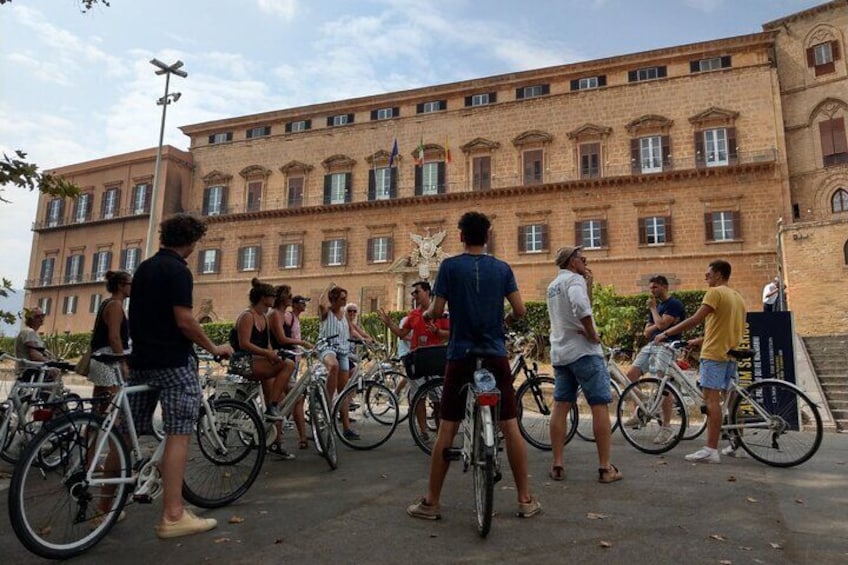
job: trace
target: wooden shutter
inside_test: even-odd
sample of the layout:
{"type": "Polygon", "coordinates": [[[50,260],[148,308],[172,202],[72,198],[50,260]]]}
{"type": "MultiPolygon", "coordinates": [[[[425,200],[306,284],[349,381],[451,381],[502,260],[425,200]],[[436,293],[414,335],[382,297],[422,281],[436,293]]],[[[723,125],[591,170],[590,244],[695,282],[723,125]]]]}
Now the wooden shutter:
{"type": "Polygon", "coordinates": [[[398,107],[392,107],[392,118],[395,118],[400,116],[400,108],[398,107]]]}
{"type": "Polygon", "coordinates": [[[628,82],[637,82],[638,80],[638,71],[636,70],[630,70],[632,71],[628,71],[628,82]]]}
{"type": "Polygon", "coordinates": [[[577,246],[585,246],[586,242],[583,239],[583,222],[578,221],[574,223],[574,244],[577,246]]]}
{"type": "Polygon", "coordinates": [[[705,241],[715,241],[713,226],[713,214],[708,212],[704,214],[705,236],[705,241]]]}
{"type": "Polygon", "coordinates": [[[550,246],[549,243],[549,226],[546,224],[540,224],[542,244],[542,250],[548,250],[550,246]]]}
{"type": "Polygon", "coordinates": [[[414,170],[414,195],[418,196],[422,195],[423,191],[423,167],[419,165],[415,165],[414,170]]]}
{"type": "Polygon", "coordinates": [[[741,212],[737,211],[732,211],[732,219],[734,234],[733,232],[734,240],[738,241],[742,239],[742,231],[741,216],[741,212]]]}
{"type": "Polygon", "coordinates": [[[721,68],[729,68],[733,65],[732,64],[731,56],[727,55],[728,56],[723,56],[719,59],[721,59],[721,68]]]}
{"type": "Polygon", "coordinates": [[[641,144],[639,138],[631,139],[631,170],[632,174],[641,174],[641,144]]]}
{"type": "Polygon", "coordinates": [[[517,248],[519,252],[526,252],[526,234],[527,226],[518,226],[518,244],[517,248]]]}
{"type": "Polygon", "coordinates": [[[71,271],[72,263],[72,256],[70,256],[66,258],[65,276],[65,281],[66,283],[70,281],[73,275],[71,271]]]}
{"type": "Polygon", "coordinates": [[[647,245],[647,223],[645,218],[638,218],[638,240],[640,245],[647,245]]]}
{"type": "Polygon", "coordinates": [[[69,296],[65,296],[63,299],[62,313],[67,314],[68,310],[69,296]]]}
{"type": "Polygon", "coordinates": [[[497,102],[497,92],[493,92],[489,93],[489,104],[492,104],[497,102]]]}
{"type": "Polygon", "coordinates": [[[416,113],[421,114],[419,113],[423,113],[424,109],[424,103],[420,103],[416,105],[416,113]]]}
{"type": "Polygon", "coordinates": [[[205,249],[198,254],[197,261],[197,269],[196,269],[198,273],[202,273],[203,271],[203,262],[205,253],[205,249]]]}
{"type": "Polygon", "coordinates": [[[446,191],[446,166],[444,162],[439,162],[437,165],[437,194],[444,194],[446,191]]]}
{"type": "Polygon", "coordinates": [[[370,113],[370,119],[373,121],[378,119],[378,114],[379,110],[372,110],[370,113]]]}
{"type": "Polygon", "coordinates": [[[202,215],[207,216],[209,213],[209,205],[210,195],[211,189],[209,188],[205,188],[203,194],[202,215]]]}
{"type": "Polygon", "coordinates": [[[347,249],[347,240],[342,240],[342,255],[341,264],[343,265],[347,265],[347,260],[348,256],[347,249]]]}
{"type": "Polygon", "coordinates": [[[321,248],[322,249],[321,254],[321,258],[322,266],[328,266],[329,262],[329,247],[330,241],[322,241],[321,248]]]}
{"type": "Polygon", "coordinates": [[[372,201],[376,200],[376,172],[373,168],[369,170],[368,179],[368,195],[367,197],[368,201],[372,201]]]}
{"type": "Polygon", "coordinates": [[[826,158],[830,155],[834,154],[835,151],[834,146],[834,137],[832,133],[833,120],[827,120],[819,123],[822,156],[826,158]]]}
{"type": "Polygon", "coordinates": [[[282,269],[285,265],[286,244],[281,244],[278,248],[278,268],[282,269]]]}
{"type": "Polygon", "coordinates": [[[237,263],[237,270],[242,271],[244,267],[245,248],[239,248],[238,250],[237,263]]]}
{"type": "Polygon", "coordinates": [[[606,218],[605,219],[600,220],[600,243],[601,247],[608,247],[609,244],[608,239],[608,227],[606,218]]]}
{"type": "Polygon", "coordinates": [[[807,63],[808,67],[815,67],[815,54],[814,47],[810,47],[806,49],[806,55],[807,63]]]}
{"type": "Polygon", "coordinates": [[[352,201],[352,173],[348,172],[349,173],[345,173],[345,195],[344,200],[347,204],[352,201]]]}
{"type": "Polygon", "coordinates": [[[580,80],[578,79],[572,79],[570,82],[570,89],[571,91],[575,91],[579,90],[579,86],[580,80]]]}
{"type": "Polygon", "coordinates": [[[834,40],[830,42],[831,46],[832,61],[836,61],[841,59],[840,45],[838,41],[834,40]]]}
{"type": "Polygon", "coordinates": [[[729,164],[734,164],[738,163],[737,139],[736,132],[736,128],[726,128],[726,132],[728,148],[728,156],[729,164]]]}
{"type": "Polygon", "coordinates": [[[372,263],[374,260],[374,252],[375,238],[368,238],[366,248],[366,259],[368,263],[372,263]]]}
{"type": "Polygon", "coordinates": [[[844,119],[844,117],[832,119],[832,125],[831,130],[833,138],[834,152],[835,154],[848,153],[848,140],[846,140],[846,133],[844,119]]]}
{"type": "Polygon", "coordinates": [[[690,73],[696,73],[700,72],[700,60],[693,60],[695,61],[690,61],[690,73]]]}
{"type": "Polygon", "coordinates": [[[233,137],[233,132],[227,132],[226,135],[226,141],[232,141],[233,137]]]}
{"type": "Polygon", "coordinates": [[[95,277],[97,266],[98,260],[100,252],[95,252],[94,256],[93,254],[93,259],[91,267],[91,279],[95,281],[95,277]]]}
{"type": "Polygon", "coordinates": [[[523,87],[521,88],[517,88],[516,91],[516,99],[523,99],[524,97],[524,89],[523,87]]]}
{"type": "Polygon", "coordinates": [[[496,254],[495,247],[495,234],[494,230],[490,227],[488,231],[487,237],[486,248],[486,253],[493,256],[496,254]]]}
{"type": "Polygon", "coordinates": [[[661,66],[657,67],[657,74],[658,78],[663,78],[667,76],[667,67],[665,66],[661,66]]]}
{"type": "Polygon", "coordinates": [[[397,167],[392,167],[390,171],[390,199],[397,199],[398,183],[398,171],[397,167]]]}
{"type": "Polygon", "coordinates": [[[703,131],[694,131],[695,162],[696,168],[704,168],[706,165],[706,160],[704,138],[703,131]]]}
{"type": "Polygon", "coordinates": [[[90,294],[90,301],[89,312],[91,313],[95,313],[96,309],[96,305],[97,297],[100,295],[96,294],[92,294],[91,296],[90,294]]]}
{"type": "Polygon", "coordinates": [[[469,107],[472,106],[472,101],[473,97],[471,96],[466,96],[464,101],[465,103],[465,107],[469,107]]]}
{"type": "Polygon", "coordinates": [[[334,124],[334,116],[328,116],[327,119],[327,125],[328,127],[332,127],[334,124]]]}
{"type": "Polygon", "coordinates": [[[671,153],[670,136],[666,135],[661,137],[661,154],[663,170],[671,170],[671,153]]]}
{"type": "Polygon", "coordinates": [[[597,78],[597,82],[599,87],[603,87],[607,85],[607,79],[606,75],[599,75],[597,78]]]}
{"type": "Polygon", "coordinates": [[[673,243],[672,228],[672,218],[669,216],[664,217],[665,233],[665,243],[673,243]]]}
{"type": "Polygon", "coordinates": [[[87,200],[86,216],[85,217],[86,221],[90,221],[92,217],[92,213],[94,205],[94,193],[88,193],[87,200]]]}
{"type": "Polygon", "coordinates": [[[285,125],[285,132],[287,133],[291,133],[292,131],[292,122],[287,122],[285,125]]]}
{"type": "Polygon", "coordinates": [[[262,182],[258,181],[248,182],[247,201],[247,211],[259,211],[261,207],[262,182]]]}
{"type": "Polygon", "coordinates": [[[394,259],[393,250],[394,252],[393,237],[387,237],[386,244],[387,242],[387,260],[391,263],[394,259]]]}
{"type": "Polygon", "coordinates": [[[311,129],[311,119],[307,119],[306,121],[305,119],[305,124],[304,129],[309,130],[311,129]]]}
{"type": "Polygon", "coordinates": [[[152,183],[146,185],[145,190],[145,201],[144,212],[149,214],[151,210],[152,190],[152,183]]]}
{"type": "Polygon", "coordinates": [[[447,108],[447,100],[440,100],[439,103],[439,109],[442,110],[446,110],[447,108]]]}
{"type": "Polygon", "coordinates": [[[221,214],[224,214],[228,213],[228,197],[229,187],[225,186],[221,188],[221,214]]]}
{"type": "Polygon", "coordinates": [[[550,85],[548,84],[543,84],[541,89],[542,91],[542,95],[546,95],[550,94],[550,85]]]}
{"type": "Polygon", "coordinates": [[[350,113],[348,114],[347,115],[347,124],[353,124],[355,120],[355,114],[351,113],[350,113]]]}
{"type": "Polygon", "coordinates": [[[214,273],[219,273],[220,271],[221,250],[219,249],[215,249],[214,252],[214,264],[213,269],[214,273]]]}
{"type": "Polygon", "coordinates": [[[324,192],[323,205],[329,205],[331,201],[332,179],[332,174],[326,174],[324,177],[324,192]]]}
{"type": "Polygon", "coordinates": [[[208,143],[210,144],[214,144],[215,142],[215,135],[213,134],[208,136],[208,143]]]}

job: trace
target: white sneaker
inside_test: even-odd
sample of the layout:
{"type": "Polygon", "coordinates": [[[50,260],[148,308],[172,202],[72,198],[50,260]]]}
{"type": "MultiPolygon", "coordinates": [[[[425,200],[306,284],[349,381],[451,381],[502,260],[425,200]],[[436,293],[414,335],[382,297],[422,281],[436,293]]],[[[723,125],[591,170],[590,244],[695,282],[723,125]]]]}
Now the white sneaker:
{"type": "Polygon", "coordinates": [[[666,427],[662,427],[653,439],[652,441],[654,444],[661,445],[665,444],[672,440],[674,436],[674,433],[671,428],[666,427]]]}
{"type": "Polygon", "coordinates": [[[725,456],[737,458],[743,456],[738,450],[739,448],[731,443],[721,450],[721,454],[725,456]]]}
{"type": "Polygon", "coordinates": [[[626,427],[631,427],[638,426],[642,423],[636,411],[631,416],[623,421],[622,425],[626,427]]]}
{"type": "Polygon", "coordinates": [[[720,463],[720,456],[717,450],[705,447],[695,452],[687,455],[686,455],[684,460],[691,462],[716,464],[720,463]]]}

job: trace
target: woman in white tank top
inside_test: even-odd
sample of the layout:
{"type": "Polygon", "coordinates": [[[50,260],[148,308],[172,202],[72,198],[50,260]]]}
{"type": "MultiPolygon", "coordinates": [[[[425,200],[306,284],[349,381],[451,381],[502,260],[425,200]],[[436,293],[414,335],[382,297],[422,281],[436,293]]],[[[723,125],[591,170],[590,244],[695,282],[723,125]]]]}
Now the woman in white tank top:
{"type": "MultiPolygon", "coordinates": [[[[318,310],[320,322],[319,331],[319,338],[336,336],[327,347],[321,351],[321,359],[328,371],[327,384],[328,398],[332,400],[337,392],[341,392],[349,379],[350,369],[349,355],[350,345],[350,332],[344,309],[347,299],[347,291],[332,282],[319,299],[318,310]]],[[[348,413],[348,406],[342,405],[341,410],[342,423],[345,437],[349,439],[359,439],[358,433],[351,428],[348,413]]]]}

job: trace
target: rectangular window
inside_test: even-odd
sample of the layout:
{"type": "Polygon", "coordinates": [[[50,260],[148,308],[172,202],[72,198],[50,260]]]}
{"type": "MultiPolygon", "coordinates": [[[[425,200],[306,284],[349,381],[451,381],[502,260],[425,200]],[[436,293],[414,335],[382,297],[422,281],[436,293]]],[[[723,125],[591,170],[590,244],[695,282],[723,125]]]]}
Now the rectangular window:
{"type": "Polygon", "coordinates": [[[491,187],[491,156],[482,156],[473,158],[472,163],[472,190],[476,191],[489,190],[491,187]]]}
{"type": "Polygon", "coordinates": [[[292,269],[301,268],[302,264],[302,244],[298,243],[288,243],[280,246],[278,266],[284,269],[292,269]]]}
{"type": "Polygon", "coordinates": [[[598,81],[597,77],[588,77],[579,79],[578,88],[579,90],[588,89],[593,89],[598,87],[598,81]]]}
{"type": "Polygon", "coordinates": [[[199,253],[199,267],[198,269],[201,274],[214,274],[219,272],[219,265],[220,249],[205,249],[199,253]]]}
{"type": "Polygon", "coordinates": [[[833,62],[834,59],[830,42],[826,42],[813,46],[815,66],[825,65],[833,62]]]}
{"type": "Polygon", "coordinates": [[[80,254],[69,256],[66,260],[66,264],[65,283],[78,283],[83,281],[84,256],[80,254]]]}
{"type": "Polygon", "coordinates": [[[431,113],[441,111],[447,109],[447,100],[440,100],[438,101],[430,101],[418,104],[416,109],[418,114],[425,113],[431,113]]]}
{"type": "Polygon", "coordinates": [[[38,305],[45,315],[49,315],[51,312],[52,302],[52,298],[39,298],[38,301],[38,305]]]}
{"type": "Polygon", "coordinates": [[[91,204],[93,197],[92,193],[83,193],[78,196],[76,200],[76,204],[74,212],[74,223],[81,223],[85,222],[90,218],[91,204]]]}
{"type": "Polygon", "coordinates": [[[670,217],[653,217],[639,218],[639,244],[644,245],[653,246],[664,245],[671,242],[671,234],[670,217]]]}
{"type": "Polygon", "coordinates": [[[662,145],[660,136],[652,136],[640,138],[640,155],[641,173],[647,173],[660,172],[663,170],[662,155],[662,145]]]}
{"type": "Polygon", "coordinates": [[[247,196],[246,211],[251,212],[255,212],[261,210],[261,199],[263,186],[263,182],[259,181],[253,181],[248,183],[247,190],[247,196]]]}
{"type": "Polygon", "coordinates": [[[345,173],[336,173],[331,175],[330,204],[342,204],[346,202],[347,182],[346,184],[347,176],[345,173]]]}
{"type": "Polygon", "coordinates": [[[232,132],[224,132],[220,133],[217,133],[209,136],[209,144],[215,144],[222,143],[232,141],[232,136],[233,136],[232,132]]]}
{"type": "Polygon", "coordinates": [[[549,94],[550,88],[548,84],[543,84],[539,85],[534,85],[516,89],[516,99],[525,99],[543,96],[549,94]]]}
{"type": "Polygon", "coordinates": [[[471,97],[471,106],[478,106],[485,105],[489,104],[489,93],[484,93],[482,94],[476,94],[471,97]]]}
{"type": "Polygon", "coordinates": [[[130,273],[133,273],[140,263],[141,249],[138,247],[130,247],[123,250],[123,255],[121,263],[121,269],[130,273]]]}
{"type": "Polygon", "coordinates": [[[526,253],[540,253],[548,249],[548,229],[546,224],[531,224],[519,227],[519,251],[526,253]]]}
{"type": "Polygon", "coordinates": [[[664,66],[654,66],[633,70],[628,72],[628,82],[637,82],[657,79],[658,78],[663,78],[667,76],[667,68],[664,66]]]}
{"type": "Polygon", "coordinates": [[[848,141],[846,138],[846,133],[844,117],[841,117],[819,122],[821,147],[824,167],[829,167],[838,165],[848,163],[848,141]]]}
{"type": "Polygon", "coordinates": [[[600,177],[600,143],[588,143],[580,145],[580,171],[581,179],[600,177]]]}
{"type": "Polygon", "coordinates": [[[258,271],[260,267],[260,246],[248,246],[239,249],[238,260],[238,271],[258,271]]]}
{"type": "Polygon", "coordinates": [[[371,120],[383,120],[390,119],[397,116],[399,113],[399,108],[383,108],[371,111],[371,120]]]}
{"type": "Polygon", "coordinates": [[[835,62],[841,58],[839,42],[835,40],[817,44],[810,47],[806,50],[807,60],[807,65],[814,68],[816,76],[832,73],[836,70],[835,62]]]}
{"type": "Polygon", "coordinates": [[[42,260],[41,264],[39,280],[39,286],[47,286],[53,284],[53,279],[55,267],[55,257],[51,257],[42,260]]]}
{"type": "Polygon", "coordinates": [[[110,219],[117,216],[118,212],[120,191],[118,188],[108,188],[103,194],[101,216],[104,219],[110,219]]]}
{"type": "Polygon", "coordinates": [[[710,212],[705,214],[705,222],[706,240],[711,242],[732,241],[736,241],[741,240],[741,214],[737,211],[718,211],[716,212],[710,212]]]}
{"type": "Polygon", "coordinates": [[[204,196],[205,202],[204,211],[204,215],[211,216],[216,216],[224,213],[224,201],[225,187],[221,186],[214,186],[206,189],[204,196]]]}
{"type": "Polygon", "coordinates": [[[298,132],[305,131],[311,129],[311,120],[302,120],[298,121],[290,122],[286,124],[286,132],[298,132]]]}
{"type": "Polygon", "coordinates": [[[68,315],[72,315],[76,313],[77,305],[77,298],[79,298],[75,295],[73,296],[68,296],[64,297],[63,302],[63,314],[68,315]]]}
{"type": "Polygon", "coordinates": [[[133,188],[132,211],[134,215],[149,213],[150,209],[151,188],[152,188],[150,184],[138,184],[133,188]]]}
{"type": "Polygon", "coordinates": [[[377,168],[374,175],[375,181],[375,200],[386,200],[391,199],[392,195],[391,186],[391,173],[392,169],[388,167],[377,168]]]}
{"type": "Polygon", "coordinates": [[[342,239],[335,239],[322,242],[322,266],[340,266],[346,264],[346,240],[342,239]]]}
{"type": "Polygon", "coordinates": [[[705,162],[707,167],[718,166],[725,166],[729,164],[728,151],[727,133],[725,128],[716,128],[703,131],[704,138],[705,162]]]}
{"type": "Polygon", "coordinates": [[[57,198],[50,201],[47,206],[47,227],[55,227],[62,224],[62,216],[64,205],[64,200],[57,198]]]}
{"type": "Polygon", "coordinates": [[[607,235],[606,220],[587,220],[576,223],[576,242],[580,245],[587,249],[599,249],[607,246],[607,235]]]}
{"type": "Polygon", "coordinates": [[[288,208],[298,208],[303,206],[304,202],[304,177],[290,177],[288,180],[288,208]]]}
{"type": "Polygon", "coordinates": [[[89,313],[97,313],[102,302],[102,295],[98,293],[94,293],[90,297],[89,313]]]}
{"type": "Polygon", "coordinates": [[[346,114],[331,116],[331,123],[327,125],[336,126],[340,126],[345,125],[352,122],[352,120],[349,120],[350,115],[346,114]]]}
{"type": "Polygon", "coordinates": [[[540,184],[543,182],[543,152],[540,148],[539,150],[524,151],[523,156],[523,181],[525,186],[540,184]]]}
{"type": "Polygon", "coordinates": [[[259,127],[255,127],[247,130],[246,134],[246,138],[249,139],[268,136],[271,134],[271,126],[261,126],[259,127]]]}
{"type": "Polygon", "coordinates": [[[367,260],[371,263],[385,263],[392,260],[392,238],[387,236],[377,237],[368,239],[367,260]]]}
{"type": "Polygon", "coordinates": [[[99,251],[94,254],[92,269],[92,280],[96,281],[100,281],[104,280],[105,273],[111,268],[111,261],[112,255],[111,251],[99,251]]]}
{"type": "Polygon", "coordinates": [[[430,162],[424,164],[422,168],[422,195],[434,195],[439,194],[439,184],[438,180],[439,166],[440,163],[436,162],[430,162]]]}

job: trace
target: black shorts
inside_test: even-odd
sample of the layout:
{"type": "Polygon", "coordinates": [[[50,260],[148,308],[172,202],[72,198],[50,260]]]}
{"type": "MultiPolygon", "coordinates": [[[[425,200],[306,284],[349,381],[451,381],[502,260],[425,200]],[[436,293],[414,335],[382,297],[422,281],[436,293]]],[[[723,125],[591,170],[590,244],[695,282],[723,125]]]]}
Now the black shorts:
{"type": "MultiPolygon", "coordinates": [[[[441,418],[447,421],[457,422],[462,420],[465,413],[466,395],[463,386],[471,382],[476,365],[476,360],[470,357],[457,360],[448,360],[445,373],[445,381],[441,403],[441,418]]],[[[517,411],[515,391],[513,386],[514,378],[511,373],[508,359],[504,357],[485,359],[483,366],[491,371],[495,377],[497,386],[501,394],[500,413],[500,420],[509,420],[517,417],[517,411]]]]}

